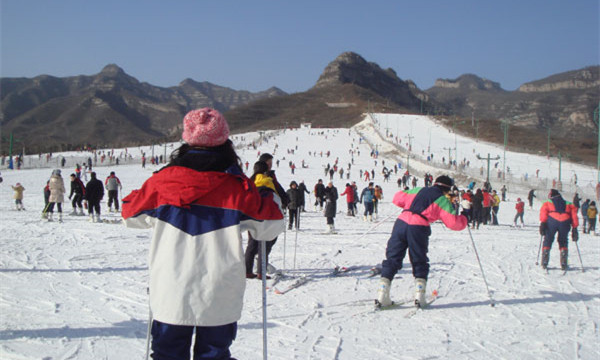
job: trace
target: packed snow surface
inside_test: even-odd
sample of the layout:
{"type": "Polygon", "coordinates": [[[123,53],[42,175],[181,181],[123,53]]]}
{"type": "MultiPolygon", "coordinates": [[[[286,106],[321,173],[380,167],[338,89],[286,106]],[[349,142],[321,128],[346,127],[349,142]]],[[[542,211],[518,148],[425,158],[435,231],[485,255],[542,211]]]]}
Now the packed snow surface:
{"type": "MultiPolygon", "coordinates": [[[[310,191],[319,177],[327,181],[323,168],[338,159],[345,172],[342,180],[337,173],[332,181],[341,194],[347,182],[356,181],[360,192],[367,184],[357,172],[375,169],[375,183],[382,186],[384,194],[376,221],[368,222],[346,215],[345,196],[338,199],[337,234],[327,235],[324,215],[313,207],[314,195],[307,196],[307,212],[301,214],[300,230],[283,233],[271,252],[270,263],[289,275],[275,286],[282,291],[303,275],[309,282],[281,296],[268,289],[267,312],[268,355],[275,359],[600,359],[599,323],[600,319],[600,238],[580,232],[580,257],[575,243],[569,242],[569,270],[564,276],[558,268],[558,245],[554,243],[548,275],[535,265],[540,243],[538,212],[548,190],[539,184],[532,210],[526,205],[524,228],[511,228],[516,197],[526,198],[529,188],[523,182],[523,175],[552,178],[553,166],[546,158],[507,152],[507,162],[516,175],[506,182],[509,192],[499,211],[500,225],[454,232],[437,223],[432,224],[429,253],[431,267],[427,292],[437,291],[440,295],[430,308],[416,311],[409,303],[389,311],[373,311],[379,278],[369,276],[369,270],[383,261],[386,244],[399,209],[390,202],[398,187],[396,180],[406,169],[406,152],[394,144],[405,146],[410,134],[413,153],[435,153],[435,161],[458,142],[458,159],[469,158],[478,175],[481,163],[473,159],[475,148],[484,156],[502,154],[502,148],[459,137],[424,117],[377,114],[351,129],[298,129],[272,132],[260,143],[256,134],[235,137],[242,163],[249,162],[248,176],[260,153],[271,152],[280,163],[274,168],[282,185],[287,189],[291,180],[304,181],[310,191]],[[381,174],[384,160],[388,170],[402,160],[404,166],[385,183],[381,174]],[[330,274],[335,266],[353,267],[350,271],[335,277],[330,274]],[[350,150],[354,150],[354,161],[347,179],[350,150]],[[371,157],[372,148],[380,152],[378,160],[371,157]],[[293,175],[289,168],[290,160],[297,166],[293,175]],[[430,130],[436,136],[428,146],[430,130]],[[484,272],[478,264],[476,249],[484,272]],[[489,295],[483,275],[489,284],[489,295]]],[[[148,252],[151,231],[129,229],[120,224],[88,222],[87,217],[69,216],[71,205],[64,203],[64,223],[42,221],[39,216],[44,204],[42,190],[52,169],[3,170],[0,197],[0,359],[144,359],[148,318],[148,252]],[[11,186],[19,182],[25,187],[24,211],[16,211],[11,186]]],[[[262,282],[248,279],[244,308],[232,354],[239,359],[262,359],[262,282]]],[[[134,164],[95,167],[99,179],[103,180],[114,170],[124,185],[123,194],[139,187],[159,166],[134,164]]],[[[409,258],[392,283],[391,299],[401,302],[412,298],[414,285],[409,258]]],[[[435,176],[455,171],[414,157],[409,161],[422,186],[422,172],[429,171],[435,176]]],[[[582,188],[595,185],[595,169],[564,163],[569,174],[577,172],[582,188]]],[[[69,162],[62,173],[69,191],[68,177],[75,165],[69,162]]],[[[105,201],[102,215],[107,219],[119,220],[119,213],[108,213],[105,201]]],[[[506,183],[492,179],[495,189],[506,183]]],[[[565,198],[570,201],[574,193],[565,193],[565,198]]]]}

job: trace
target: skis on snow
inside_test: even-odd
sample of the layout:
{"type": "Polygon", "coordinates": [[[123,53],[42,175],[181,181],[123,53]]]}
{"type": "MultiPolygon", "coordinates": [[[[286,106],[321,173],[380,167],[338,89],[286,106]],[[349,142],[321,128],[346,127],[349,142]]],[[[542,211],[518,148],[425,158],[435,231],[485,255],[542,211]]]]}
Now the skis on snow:
{"type": "MultiPolygon", "coordinates": [[[[387,306],[383,306],[378,300],[374,300],[374,310],[377,311],[388,310],[395,309],[403,307],[408,304],[414,304],[415,306],[414,312],[415,311],[428,308],[438,297],[438,293],[437,290],[433,290],[431,294],[427,299],[425,304],[420,304],[416,303],[414,299],[410,299],[398,302],[392,302],[392,304],[387,306]]],[[[411,311],[410,316],[415,315],[411,311]]]]}
{"type": "Polygon", "coordinates": [[[282,290],[280,290],[276,288],[273,290],[275,294],[283,295],[290,291],[303,285],[309,281],[309,279],[305,276],[299,278],[291,284],[286,288],[282,290]]]}

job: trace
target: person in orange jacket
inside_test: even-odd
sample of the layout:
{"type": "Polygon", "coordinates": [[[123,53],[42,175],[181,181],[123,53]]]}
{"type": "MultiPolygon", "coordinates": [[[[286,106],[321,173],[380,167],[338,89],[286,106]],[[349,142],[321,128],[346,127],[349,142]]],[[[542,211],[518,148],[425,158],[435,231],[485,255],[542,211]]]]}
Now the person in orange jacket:
{"type": "Polygon", "coordinates": [[[542,206],[540,210],[540,233],[544,238],[542,253],[542,261],[541,265],[543,269],[547,269],[550,250],[556,233],[558,233],[558,240],[560,251],[560,264],[562,270],[567,270],[568,248],[568,234],[572,227],[572,241],[578,241],[578,233],[577,228],[578,224],[577,209],[572,203],[564,200],[557,189],[551,189],[548,200],[542,206]]]}

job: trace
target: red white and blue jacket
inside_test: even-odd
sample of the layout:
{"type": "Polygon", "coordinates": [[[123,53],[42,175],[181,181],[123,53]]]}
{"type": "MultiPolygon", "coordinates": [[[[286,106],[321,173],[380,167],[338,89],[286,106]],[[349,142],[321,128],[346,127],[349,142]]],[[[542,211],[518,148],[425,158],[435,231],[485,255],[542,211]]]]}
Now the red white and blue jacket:
{"type": "Polygon", "coordinates": [[[559,222],[569,222],[573,228],[577,228],[579,224],[578,222],[577,209],[571,202],[565,201],[560,195],[551,198],[545,202],[543,204],[540,210],[540,222],[547,222],[549,218],[551,218],[559,222]]]}
{"type": "Polygon", "coordinates": [[[396,192],[392,203],[405,210],[400,214],[399,219],[410,225],[429,226],[430,223],[440,220],[450,229],[458,231],[463,230],[467,225],[467,218],[462,215],[456,215],[451,202],[437,186],[432,187],[418,188],[413,188],[409,190],[396,192]]]}
{"type": "Polygon", "coordinates": [[[150,284],[150,306],[155,319],[169,324],[195,326],[217,326],[231,323],[240,320],[245,288],[245,267],[241,233],[248,230],[254,239],[270,240],[278,236],[284,229],[283,215],[277,195],[271,193],[261,196],[253,183],[245,176],[212,171],[198,171],[182,166],[170,166],[156,173],[138,189],[123,199],[122,215],[127,226],[137,228],[153,228],[152,242],[149,254],[150,284]]]}

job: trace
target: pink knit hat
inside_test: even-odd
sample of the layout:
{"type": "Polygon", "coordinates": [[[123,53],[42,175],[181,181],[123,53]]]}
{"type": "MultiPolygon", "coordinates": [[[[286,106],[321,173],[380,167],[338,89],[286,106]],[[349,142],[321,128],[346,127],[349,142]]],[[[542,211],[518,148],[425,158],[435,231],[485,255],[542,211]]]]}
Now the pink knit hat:
{"type": "Polygon", "coordinates": [[[207,147],[214,147],[224,144],[228,138],[229,134],[229,128],[225,119],[221,113],[214,109],[206,107],[201,109],[192,110],[186,114],[183,120],[183,130],[182,139],[188,144],[192,146],[207,147]]]}

